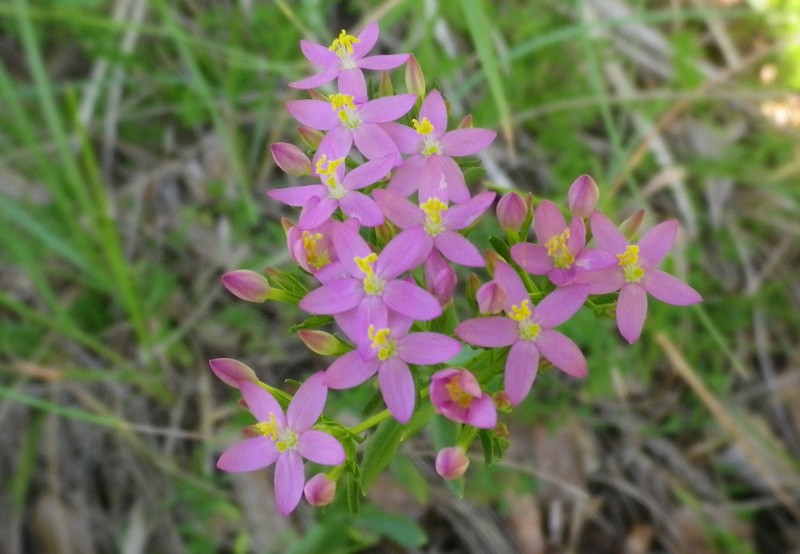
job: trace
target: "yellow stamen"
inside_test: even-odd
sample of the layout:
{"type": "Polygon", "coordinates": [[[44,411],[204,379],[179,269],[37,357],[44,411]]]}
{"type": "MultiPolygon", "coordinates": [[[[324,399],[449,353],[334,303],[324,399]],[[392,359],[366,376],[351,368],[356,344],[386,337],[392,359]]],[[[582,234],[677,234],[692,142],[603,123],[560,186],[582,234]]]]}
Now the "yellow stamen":
{"type": "Polygon", "coordinates": [[[447,210],[448,206],[436,197],[430,197],[427,201],[420,205],[420,207],[426,215],[426,222],[424,226],[426,232],[434,237],[442,231],[442,213],[447,210]]]}
{"type": "Polygon", "coordinates": [[[371,348],[378,350],[378,356],[379,360],[383,361],[393,357],[396,353],[396,341],[390,340],[390,328],[383,328],[376,330],[375,326],[371,324],[368,329],[368,338],[372,341],[371,348]]]}
{"type": "Polygon", "coordinates": [[[330,263],[330,258],[327,249],[319,249],[319,242],[325,237],[320,233],[315,233],[313,234],[308,231],[303,231],[302,238],[303,246],[308,264],[316,269],[320,269],[330,263]]]}
{"type": "Polygon", "coordinates": [[[424,116],[421,123],[416,119],[412,119],[412,124],[417,133],[423,135],[428,135],[434,131],[434,127],[430,121],[424,116]]]}
{"type": "Polygon", "coordinates": [[[539,325],[534,323],[528,319],[532,316],[529,300],[525,299],[518,305],[512,305],[511,312],[507,314],[509,318],[517,322],[518,326],[518,331],[519,337],[523,340],[533,340],[537,338],[541,330],[539,325]]]}
{"type": "Polygon", "coordinates": [[[456,403],[463,408],[469,408],[473,401],[474,397],[462,388],[460,381],[460,376],[456,374],[445,386],[445,387],[452,401],[456,403]]]}
{"type": "Polygon", "coordinates": [[[354,101],[354,96],[340,93],[336,93],[338,94],[331,95],[330,98],[332,109],[337,110],[343,108],[347,108],[351,110],[355,110],[354,101]]]}
{"type": "Polygon", "coordinates": [[[270,413],[270,419],[266,422],[259,422],[252,427],[260,433],[274,442],[277,450],[282,453],[288,449],[295,449],[298,441],[298,435],[290,429],[285,428],[280,429],[274,413],[270,413]]]}
{"type": "Polygon", "coordinates": [[[552,236],[545,244],[548,255],[552,258],[554,266],[558,268],[567,268],[571,267],[575,260],[574,256],[570,252],[567,245],[567,241],[570,237],[570,229],[566,228],[562,234],[552,236]]]}
{"type": "Polygon", "coordinates": [[[529,300],[525,299],[518,305],[512,305],[511,311],[508,315],[513,321],[521,322],[530,317],[532,313],[530,307],[529,300]]]}
{"type": "Polygon", "coordinates": [[[374,272],[372,265],[378,258],[377,254],[371,253],[365,257],[354,257],[355,262],[364,274],[363,284],[365,292],[369,295],[380,295],[383,291],[385,283],[374,272]]]}
{"type": "Polygon", "coordinates": [[[628,245],[624,253],[618,254],[619,264],[623,269],[625,278],[627,282],[640,282],[645,274],[645,270],[638,265],[639,249],[639,245],[628,245]]]}
{"type": "Polygon", "coordinates": [[[332,51],[337,51],[337,53],[340,57],[344,50],[351,54],[354,52],[352,44],[362,42],[357,37],[347,34],[346,30],[342,29],[338,37],[334,39],[328,49],[332,51]]]}

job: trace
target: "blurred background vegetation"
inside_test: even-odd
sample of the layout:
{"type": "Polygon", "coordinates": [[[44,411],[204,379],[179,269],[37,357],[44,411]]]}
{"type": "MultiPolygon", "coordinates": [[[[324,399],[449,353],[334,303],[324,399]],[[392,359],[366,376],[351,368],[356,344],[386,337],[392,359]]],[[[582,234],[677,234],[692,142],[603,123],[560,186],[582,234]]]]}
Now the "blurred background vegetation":
{"type": "Polygon", "coordinates": [[[0,529],[4,553],[183,552],[692,552],[800,552],[800,278],[800,93],[800,2],[793,0],[384,1],[124,0],[4,0],[0,5],[0,529]],[[300,37],[327,44],[341,28],[356,29],[370,20],[380,21],[380,52],[411,52],[450,99],[457,118],[472,112],[476,126],[495,128],[502,136],[482,158],[489,182],[560,201],[575,176],[590,172],[601,186],[602,209],[621,218],[646,207],[648,225],[671,216],[680,219],[684,230],[667,266],[704,295],[703,305],[684,310],[652,302],[644,336],[633,348],[621,344],[610,322],[582,315],[567,329],[589,356],[590,377],[581,384],[544,374],[523,407],[508,420],[512,445],[504,462],[487,468],[475,456],[463,500],[451,494],[432,471],[432,446],[424,433],[407,443],[357,518],[339,501],[322,513],[303,506],[290,520],[276,515],[269,471],[231,476],[213,469],[217,456],[249,421],[232,390],[212,380],[206,360],[222,356],[242,358],[268,383],[303,377],[326,366],[287,331],[301,314],[284,306],[243,304],[222,290],[218,277],[231,268],[290,267],[279,218],[290,213],[265,198],[266,189],[287,183],[267,152],[271,141],[299,142],[283,103],[300,95],[285,85],[311,71],[297,47],[300,37]]]}

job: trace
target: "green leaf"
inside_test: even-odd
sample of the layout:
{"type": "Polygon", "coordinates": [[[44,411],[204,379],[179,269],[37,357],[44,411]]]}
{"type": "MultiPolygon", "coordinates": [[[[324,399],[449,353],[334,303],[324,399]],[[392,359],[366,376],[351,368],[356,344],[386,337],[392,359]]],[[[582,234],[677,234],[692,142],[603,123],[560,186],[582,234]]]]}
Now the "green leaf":
{"type": "Polygon", "coordinates": [[[489,236],[489,241],[495,251],[500,255],[507,261],[511,260],[510,254],[510,250],[507,244],[504,239],[498,236],[489,236]]]}
{"type": "Polygon", "coordinates": [[[426,533],[415,521],[408,517],[383,511],[373,504],[365,507],[359,519],[360,523],[369,530],[388,538],[404,548],[418,548],[426,544],[428,540],[426,533]]]}
{"type": "Polygon", "coordinates": [[[398,482],[412,494],[419,503],[424,505],[428,503],[429,491],[428,482],[411,459],[402,455],[393,457],[390,468],[393,475],[398,482]]]}

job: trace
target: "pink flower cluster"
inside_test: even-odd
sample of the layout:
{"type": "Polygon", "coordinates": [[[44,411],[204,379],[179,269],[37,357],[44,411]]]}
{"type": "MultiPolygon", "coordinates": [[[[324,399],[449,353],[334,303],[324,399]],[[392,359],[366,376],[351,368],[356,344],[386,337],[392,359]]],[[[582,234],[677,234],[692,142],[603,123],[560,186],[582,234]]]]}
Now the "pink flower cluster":
{"type": "MultiPolygon", "coordinates": [[[[497,218],[507,234],[507,260],[494,251],[484,255],[465,234],[495,202],[496,192],[470,192],[457,158],[476,154],[494,142],[496,132],[468,127],[449,130],[447,104],[439,91],[370,97],[363,70],[391,70],[409,62],[409,54],[367,56],[378,39],[378,27],[372,22],[356,37],[342,31],[329,47],[301,41],[302,52],[321,72],[290,85],[301,90],[328,85],[328,93],[313,91],[310,99],[289,101],[286,108],[299,123],[312,157],[291,144],[277,143],[271,147],[276,164],[290,176],[310,178],[313,182],[268,191],[270,198],[301,209],[296,224],[286,222],[288,248],[298,266],[317,283],[311,291],[293,298],[294,289],[246,269],[225,274],[222,284],[241,299],[257,302],[273,299],[295,303],[308,314],[333,318],[339,334],[307,329],[300,336],[315,352],[338,356],[325,371],[308,378],[290,400],[285,416],[272,388],[260,382],[248,366],[229,359],[211,360],[212,370],[226,383],[237,388],[258,422],[246,430],[248,438],[227,450],[216,465],[226,471],[250,471],[275,463],[275,493],[281,514],[291,513],[304,492],[312,506],[331,502],[347,456],[340,440],[351,438],[346,427],[319,422],[328,392],[360,386],[375,376],[389,415],[402,425],[411,421],[421,400],[430,399],[439,414],[468,428],[492,433],[498,423],[498,410],[520,404],[530,392],[542,357],[571,377],[586,377],[588,364],[577,345],[556,328],[572,317],[592,296],[619,292],[615,318],[621,335],[631,343],[639,338],[646,313],[648,294],[669,304],[684,305],[700,301],[697,291],[656,268],[672,246],[679,225],[673,220],[657,225],[633,245],[608,218],[595,210],[600,190],[590,176],[581,177],[571,186],[568,199],[572,218],[568,224],[558,205],[544,199],[531,214],[530,198],[507,193],[497,204],[497,218]],[[458,323],[456,309],[457,267],[484,268],[488,259],[492,279],[473,290],[479,313],[458,323]],[[475,350],[464,349],[464,343],[487,349],[502,349],[501,367],[471,368],[475,350]],[[335,468],[305,483],[302,459],[335,468]],[[525,241],[532,221],[536,241],[525,241]],[[502,390],[495,390],[501,374],[502,390]]],[[[465,453],[476,432],[463,432],[457,444],[441,451],[436,466],[445,478],[459,478],[469,463],[465,453]]],[[[422,78],[409,63],[407,81],[419,83],[422,78]]]]}

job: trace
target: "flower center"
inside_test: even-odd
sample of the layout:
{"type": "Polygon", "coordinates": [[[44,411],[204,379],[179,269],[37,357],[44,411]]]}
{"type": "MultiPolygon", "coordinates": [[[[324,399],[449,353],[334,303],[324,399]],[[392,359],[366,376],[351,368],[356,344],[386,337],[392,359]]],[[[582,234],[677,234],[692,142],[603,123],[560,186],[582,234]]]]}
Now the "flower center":
{"type": "Polygon", "coordinates": [[[347,189],[339,183],[336,174],[337,168],[344,162],[345,158],[340,158],[336,160],[327,161],[327,156],[323,154],[316,164],[316,172],[321,178],[324,184],[328,185],[328,191],[330,196],[337,200],[341,199],[346,193],[347,189]]]}
{"type": "Polygon", "coordinates": [[[548,256],[550,256],[556,268],[569,268],[574,263],[575,259],[569,250],[566,243],[570,236],[570,229],[566,228],[562,234],[552,236],[545,244],[548,256]]]}
{"type": "Polygon", "coordinates": [[[351,129],[357,129],[361,123],[361,119],[354,104],[354,96],[340,93],[338,93],[330,96],[331,108],[338,111],[338,116],[343,125],[351,129]]]}
{"type": "Polygon", "coordinates": [[[256,423],[253,427],[260,433],[274,442],[278,451],[282,453],[287,450],[293,450],[297,447],[298,437],[296,433],[290,429],[286,428],[281,428],[278,424],[274,413],[270,413],[270,417],[269,421],[256,423]]]}
{"type": "Polygon", "coordinates": [[[311,233],[308,231],[303,231],[302,238],[303,246],[308,264],[316,269],[320,269],[330,263],[329,253],[326,249],[318,247],[321,240],[325,237],[320,233],[311,233]]]}
{"type": "Polygon", "coordinates": [[[623,269],[626,282],[632,282],[639,283],[645,274],[645,270],[638,265],[639,249],[639,245],[628,245],[624,253],[618,254],[619,264],[623,269]]]}
{"type": "Polygon", "coordinates": [[[356,65],[351,55],[354,53],[353,44],[361,42],[359,38],[347,34],[345,30],[341,30],[339,36],[333,40],[328,50],[335,51],[341,62],[342,69],[351,69],[357,66],[356,65]]]}
{"type": "Polygon", "coordinates": [[[460,375],[454,375],[445,386],[451,400],[463,408],[469,408],[473,401],[474,397],[468,392],[462,388],[460,375]]]}
{"type": "Polygon", "coordinates": [[[518,335],[523,340],[531,341],[537,338],[541,329],[539,325],[532,322],[530,318],[532,314],[530,306],[529,300],[525,299],[518,305],[512,305],[511,311],[508,315],[511,319],[517,322],[518,328],[518,335]]]}
{"type": "Polygon", "coordinates": [[[430,135],[434,131],[434,127],[430,121],[424,116],[421,122],[416,119],[412,119],[412,124],[417,133],[424,137],[421,152],[424,156],[429,157],[434,154],[441,154],[441,148],[439,142],[430,135]]]}
{"type": "Polygon", "coordinates": [[[420,205],[420,207],[426,215],[426,221],[424,225],[424,229],[429,235],[434,236],[438,235],[443,230],[442,223],[442,213],[447,210],[447,205],[435,197],[431,197],[427,201],[420,205]]]}
{"type": "Polygon", "coordinates": [[[373,265],[378,257],[376,253],[371,253],[365,257],[354,257],[354,261],[358,266],[360,270],[364,273],[363,284],[364,290],[367,295],[375,296],[382,294],[385,284],[386,283],[375,274],[373,265]]]}
{"type": "Polygon", "coordinates": [[[368,330],[368,338],[372,341],[371,348],[378,351],[378,359],[382,361],[386,360],[392,357],[396,354],[396,342],[390,338],[390,328],[383,328],[376,330],[375,326],[370,323],[368,330]]]}

